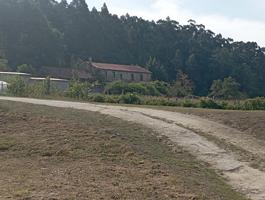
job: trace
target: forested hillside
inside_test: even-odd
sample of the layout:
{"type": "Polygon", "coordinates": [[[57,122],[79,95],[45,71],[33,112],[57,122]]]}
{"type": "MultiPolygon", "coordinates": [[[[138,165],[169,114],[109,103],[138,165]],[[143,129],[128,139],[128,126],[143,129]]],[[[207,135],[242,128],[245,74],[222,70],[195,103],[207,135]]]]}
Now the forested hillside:
{"type": "Polygon", "coordinates": [[[73,0],[70,4],[65,0],[58,2],[54,0],[0,0],[0,55],[9,61],[9,65],[15,70],[17,65],[28,64],[37,68],[41,66],[52,66],[69,67],[77,60],[92,57],[94,61],[127,64],[138,64],[146,67],[153,72],[153,79],[171,82],[175,80],[179,69],[187,74],[194,84],[196,95],[206,95],[214,80],[232,76],[241,86],[241,90],[249,96],[265,96],[265,48],[261,48],[255,42],[234,42],[231,38],[226,39],[191,20],[186,26],[168,18],[155,22],[128,15],[119,17],[114,14],[109,13],[107,6],[103,5],[102,10],[88,9],[85,0],[73,0]]]}

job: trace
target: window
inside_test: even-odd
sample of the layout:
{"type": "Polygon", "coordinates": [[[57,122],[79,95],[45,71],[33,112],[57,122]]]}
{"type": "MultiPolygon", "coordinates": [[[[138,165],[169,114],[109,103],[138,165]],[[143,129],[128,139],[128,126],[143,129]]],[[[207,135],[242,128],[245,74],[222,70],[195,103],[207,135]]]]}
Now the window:
{"type": "Polygon", "coordinates": [[[123,74],[121,72],[120,76],[120,80],[123,80],[123,74]]]}
{"type": "Polygon", "coordinates": [[[116,74],[117,73],[113,72],[113,79],[116,79],[116,74]]]}
{"type": "Polygon", "coordinates": [[[140,74],[140,81],[143,81],[143,74],[140,74]]]}
{"type": "Polygon", "coordinates": [[[131,80],[134,81],[134,74],[131,74],[131,80]]]}

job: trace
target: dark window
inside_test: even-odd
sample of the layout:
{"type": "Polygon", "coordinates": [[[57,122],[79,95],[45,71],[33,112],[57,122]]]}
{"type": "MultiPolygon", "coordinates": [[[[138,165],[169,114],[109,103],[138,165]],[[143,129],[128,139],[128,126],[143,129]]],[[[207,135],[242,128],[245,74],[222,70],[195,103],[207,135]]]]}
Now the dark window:
{"type": "Polygon", "coordinates": [[[140,81],[143,81],[143,74],[140,74],[140,81]]]}
{"type": "Polygon", "coordinates": [[[123,74],[120,74],[120,80],[123,80],[123,74]]]}
{"type": "Polygon", "coordinates": [[[116,73],[114,71],[113,73],[113,77],[115,80],[116,76],[116,73]]]}
{"type": "Polygon", "coordinates": [[[134,81],[134,74],[131,74],[131,80],[134,81]]]}

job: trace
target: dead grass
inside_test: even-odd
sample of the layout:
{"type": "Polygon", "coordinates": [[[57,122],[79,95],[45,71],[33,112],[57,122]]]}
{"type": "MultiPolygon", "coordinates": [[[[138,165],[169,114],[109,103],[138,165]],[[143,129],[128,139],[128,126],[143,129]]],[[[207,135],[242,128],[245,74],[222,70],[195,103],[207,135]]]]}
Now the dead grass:
{"type": "Polygon", "coordinates": [[[148,128],[96,113],[66,109],[52,108],[19,103],[15,103],[0,101],[0,199],[21,199],[26,200],[53,199],[146,199],[213,200],[241,200],[246,199],[235,192],[218,176],[204,164],[198,162],[190,155],[178,147],[170,148],[167,138],[158,139],[148,128]]]}
{"type": "Polygon", "coordinates": [[[265,140],[265,111],[238,111],[224,110],[202,109],[187,108],[171,107],[156,107],[157,109],[161,109],[163,110],[179,112],[187,114],[191,114],[195,115],[214,121],[221,123],[233,128],[237,129],[241,131],[245,134],[251,135],[259,139],[264,140],[265,140]]]}

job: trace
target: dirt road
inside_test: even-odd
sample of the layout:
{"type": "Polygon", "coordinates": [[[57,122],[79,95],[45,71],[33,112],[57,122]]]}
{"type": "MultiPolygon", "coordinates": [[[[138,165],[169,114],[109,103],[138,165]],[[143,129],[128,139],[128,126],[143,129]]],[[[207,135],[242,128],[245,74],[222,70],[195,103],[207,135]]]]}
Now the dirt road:
{"type": "Polygon", "coordinates": [[[251,167],[249,163],[239,161],[238,157],[234,153],[221,148],[215,143],[196,133],[197,131],[212,135],[224,140],[226,142],[238,146],[246,151],[257,155],[261,157],[264,156],[265,146],[259,141],[251,137],[242,137],[239,131],[217,123],[194,116],[166,111],[160,111],[152,109],[103,105],[98,105],[87,103],[70,102],[49,100],[41,100],[21,98],[0,97],[0,99],[5,100],[15,101],[56,107],[71,108],[92,111],[116,117],[124,120],[142,124],[152,129],[162,136],[166,136],[174,143],[184,148],[200,160],[207,163],[220,174],[225,177],[232,187],[245,194],[253,200],[265,200],[265,172],[260,171],[251,167]]]}

